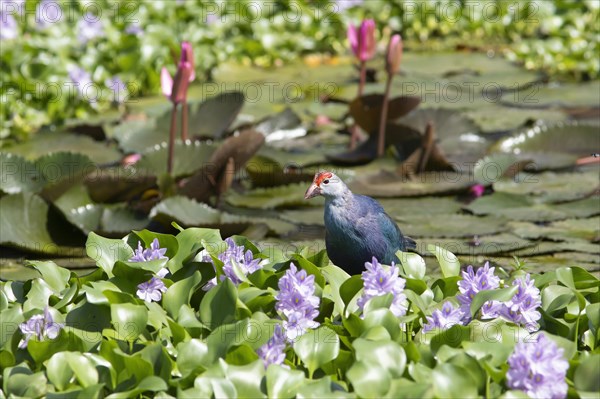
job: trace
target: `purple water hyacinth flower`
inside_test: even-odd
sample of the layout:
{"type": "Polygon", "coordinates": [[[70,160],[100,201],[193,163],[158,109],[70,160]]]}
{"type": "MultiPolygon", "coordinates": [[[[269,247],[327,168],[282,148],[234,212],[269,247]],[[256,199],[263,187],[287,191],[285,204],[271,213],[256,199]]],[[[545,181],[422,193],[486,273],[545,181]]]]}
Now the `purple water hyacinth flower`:
{"type": "Polygon", "coordinates": [[[509,369],[507,373],[507,384],[510,388],[524,391],[530,398],[561,399],[566,397],[568,387],[565,379],[569,364],[563,353],[564,351],[542,333],[539,333],[536,342],[530,342],[518,343],[508,359],[509,369]]]}
{"type": "Polygon", "coordinates": [[[515,279],[512,284],[519,287],[517,292],[511,300],[505,302],[499,307],[498,314],[503,318],[516,324],[524,326],[529,332],[533,332],[539,330],[539,325],[537,322],[541,317],[541,313],[537,310],[541,305],[540,290],[534,285],[535,281],[531,279],[530,274],[527,274],[526,277],[515,279]]]}
{"type": "MultiPolygon", "coordinates": [[[[240,275],[246,276],[253,273],[262,267],[261,259],[254,259],[254,256],[251,250],[245,250],[245,246],[239,246],[234,242],[232,238],[228,238],[224,241],[227,245],[227,249],[216,257],[223,262],[223,275],[220,276],[220,280],[230,279],[235,285],[239,285],[242,281],[240,275]]],[[[211,288],[217,285],[216,276],[203,287],[203,290],[207,291],[211,288]]],[[[213,263],[212,258],[206,253],[203,257],[203,261],[213,263]]]]}
{"type": "Polygon", "coordinates": [[[6,40],[15,39],[19,35],[17,22],[13,15],[8,13],[0,12],[0,40],[6,40]]]}
{"type": "MultiPolygon", "coordinates": [[[[494,267],[489,268],[489,262],[486,262],[483,268],[479,268],[475,273],[472,266],[468,266],[467,271],[462,272],[463,279],[457,283],[460,293],[457,298],[461,304],[461,309],[464,315],[464,321],[468,322],[471,318],[470,313],[470,306],[475,295],[481,291],[499,288],[500,278],[494,275],[494,267]]],[[[498,316],[498,303],[488,301],[482,306],[481,310],[483,318],[493,318],[498,316]]]]}
{"type": "Polygon", "coordinates": [[[139,298],[147,302],[159,301],[162,297],[162,294],[166,292],[167,288],[163,281],[158,277],[153,277],[152,279],[146,282],[139,284],[136,294],[139,298]]]}
{"type": "Polygon", "coordinates": [[[59,323],[55,323],[48,307],[46,307],[43,315],[35,315],[25,322],[21,323],[19,327],[21,331],[25,336],[19,343],[18,347],[22,349],[26,348],[30,339],[35,336],[39,342],[45,338],[54,339],[59,336],[58,335],[63,325],[59,323]]]}
{"type": "Polygon", "coordinates": [[[128,93],[126,84],[117,76],[112,77],[114,78],[106,79],[105,84],[108,88],[112,90],[112,102],[120,104],[124,102],[126,98],[128,93]]]}
{"type": "Polygon", "coordinates": [[[441,310],[437,309],[433,311],[432,315],[426,317],[427,323],[423,328],[423,332],[428,332],[432,330],[437,329],[445,330],[456,324],[462,324],[463,313],[459,308],[455,308],[451,302],[445,302],[441,310]]]}
{"type": "Polygon", "coordinates": [[[141,36],[144,32],[143,28],[137,22],[133,22],[126,27],[125,32],[128,34],[137,36],[141,36]]]}
{"type": "Polygon", "coordinates": [[[36,12],[36,24],[39,29],[44,29],[48,27],[53,24],[59,23],[63,17],[63,11],[60,5],[57,1],[53,0],[43,0],[37,5],[36,12]]]}
{"type": "Polygon", "coordinates": [[[278,284],[279,288],[278,294],[276,295],[277,303],[275,307],[285,318],[283,325],[288,340],[293,341],[297,338],[305,333],[308,329],[319,327],[319,323],[313,320],[319,315],[318,308],[321,299],[314,295],[315,287],[314,275],[308,275],[305,270],[298,271],[297,267],[291,262],[290,268],[280,279],[278,284]]]}
{"type": "Polygon", "coordinates": [[[157,238],[154,238],[150,246],[150,248],[146,249],[143,248],[141,242],[138,241],[138,246],[134,253],[133,257],[129,259],[129,262],[144,262],[153,260],[168,259],[165,255],[167,248],[160,248],[160,244],[157,238]]]}
{"type": "MultiPolygon", "coordinates": [[[[91,104],[97,103],[97,98],[89,96],[88,95],[88,89],[94,85],[91,79],[91,75],[83,69],[77,66],[69,66],[68,71],[69,77],[76,87],[80,97],[86,100],[91,104]]],[[[91,90],[89,94],[95,94],[95,90],[91,90]]]]}
{"type": "Polygon", "coordinates": [[[88,43],[91,40],[96,38],[105,36],[104,25],[101,19],[93,14],[88,12],[78,21],[77,26],[77,33],[79,42],[84,45],[88,43]]]}
{"type": "Polygon", "coordinates": [[[371,262],[365,262],[365,267],[367,270],[363,272],[361,277],[364,283],[364,292],[357,302],[360,309],[363,309],[369,299],[390,293],[394,296],[390,309],[394,315],[398,317],[405,315],[407,309],[406,302],[406,297],[403,293],[406,281],[398,276],[398,269],[393,262],[390,268],[386,270],[378,261],[374,256],[371,262]]]}
{"type": "Polygon", "coordinates": [[[266,344],[260,347],[257,351],[257,353],[264,363],[265,368],[272,364],[282,365],[285,359],[286,336],[281,325],[275,325],[273,335],[266,344]]]}
{"type": "Polygon", "coordinates": [[[364,1],[365,0],[335,0],[335,3],[337,7],[337,12],[342,12],[354,7],[363,5],[364,1]]]}

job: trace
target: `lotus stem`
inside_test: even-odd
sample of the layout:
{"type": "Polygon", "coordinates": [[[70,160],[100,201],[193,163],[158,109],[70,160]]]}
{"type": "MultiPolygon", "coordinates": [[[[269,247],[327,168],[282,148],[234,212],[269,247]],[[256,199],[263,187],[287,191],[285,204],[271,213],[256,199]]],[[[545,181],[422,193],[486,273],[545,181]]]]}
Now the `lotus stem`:
{"type": "Polygon", "coordinates": [[[183,142],[187,141],[188,137],[188,108],[187,99],[185,99],[182,104],[182,132],[181,136],[183,142]]]}
{"type": "Polygon", "coordinates": [[[385,148],[385,130],[387,119],[389,98],[391,89],[391,84],[393,79],[393,75],[389,73],[386,85],[383,101],[381,115],[378,140],[377,155],[379,157],[383,156],[385,148]]]}
{"type": "MultiPolygon", "coordinates": [[[[366,61],[360,61],[360,76],[358,89],[358,93],[357,97],[359,98],[363,96],[365,83],[366,83],[366,61]]],[[[356,146],[358,141],[359,135],[358,124],[354,123],[351,128],[351,138],[349,147],[352,151],[356,146]]]]}
{"type": "Polygon", "coordinates": [[[174,148],[175,142],[176,119],[177,113],[177,103],[173,103],[173,107],[172,111],[171,120],[169,140],[168,149],[167,171],[170,175],[172,173],[173,165],[174,148]]]}

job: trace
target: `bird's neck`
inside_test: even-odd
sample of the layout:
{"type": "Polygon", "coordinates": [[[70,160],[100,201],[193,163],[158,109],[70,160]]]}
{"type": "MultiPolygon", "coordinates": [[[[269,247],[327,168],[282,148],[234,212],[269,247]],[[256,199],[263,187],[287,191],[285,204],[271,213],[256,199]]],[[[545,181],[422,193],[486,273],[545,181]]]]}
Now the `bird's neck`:
{"type": "Polygon", "coordinates": [[[326,205],[329,205],[339,207],[348,207],[352,203],[353,199],[353,195],[350,190],[346,190],[334,196],[329,196],[325,198],[326,205]]]}

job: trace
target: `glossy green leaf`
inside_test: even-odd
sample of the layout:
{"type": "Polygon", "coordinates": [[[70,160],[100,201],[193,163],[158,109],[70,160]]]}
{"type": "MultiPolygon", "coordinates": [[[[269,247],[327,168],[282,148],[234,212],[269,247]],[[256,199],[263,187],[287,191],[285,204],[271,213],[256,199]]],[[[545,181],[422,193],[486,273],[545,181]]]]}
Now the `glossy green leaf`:
{"type": "Polygon", "coordinates": [[[200,318],[203,323],[213,329],[225,324],[232,322],[235,315],[237,296],[237,291],[233,283],[229,279],[225,279],[217,284],[217,286],[210,289],[204,297],[200,305],[200,318]]]}
{"type": "Polygon", "coordinates": [[[312,376],[317,369],[323,365],[335,359],[338,355],[340,347],[339,337],[334,331],[327,327],[322,326],[314,330],[310,330],[302,335],[294,342],[293,347],[294,351],[302,361],[309,371],[309,376],[312,376]]]}
{"type": "Polygon", "coordinates": [[[471,316],[474,316],[484,304],[488,301],[492,301],[494,300],[503,302],[511,299],[516,293],[519,287],[516,285],[509,287],[500,289],[490,290],[483,290],[478,292],[472,300],[470,308],[471,316]]]}
{"type": "Polygon", "coordinates": [[[123,240],[115,239],[110,239],[102,237],[94,233],[90,233],[86,242],[86,252],[87,256],[94,260],[98,266],[104,270],[110,278],[113,276],[112,271],[115,261],[126,261],[133,256],[133,251],[123,240]]]}
{"type": "Polygon", "coordinates": [[[445,278],[451,277],[458,276],[460,272],[460,263],[455,255],[449,251],[445,249],[435,245],[428,245],[427,250],[435,255],[440,265],[441,270],[442,274],[445,278]]]}
{"type": "Polygon", "coordinates": [[[127,341],[133,341],[146,330],[146,326],[148,319],[148,310],[145,306],[126,303],[110,304],[111,312],[111,319],[113,326],[116,331],[118,338],[127,341]]]}
{"type": "Polygon", "coordinates": [[[278,365],[272,364],[268,366],[266,373],[266,384],[267,394],[269,398],[290,399],[296,396],[298,391],[304,382],[304,372],[297,370],[291,370],[278,365]]]}

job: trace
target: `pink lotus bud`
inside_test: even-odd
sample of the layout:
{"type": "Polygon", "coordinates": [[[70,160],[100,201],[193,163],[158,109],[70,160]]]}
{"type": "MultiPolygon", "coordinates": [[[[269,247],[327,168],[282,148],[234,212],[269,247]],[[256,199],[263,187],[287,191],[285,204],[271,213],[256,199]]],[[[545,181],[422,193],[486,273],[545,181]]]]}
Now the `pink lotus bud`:
{"type": "Polygon", "coordinates": [[[360,61],[364,62],[370,59],[375,55],[376,51],[375,28],[375,22],[371,19],[367,19],[362,22],[359,28],[351,24],[348,26],[347,35],[349,41],[353,52],[360,61]]]}
{"type": "Polygon", "coordinates": [[[180,65],[187,62],[191,64],[191,67],[192,73],[190,77],[190,82],[194,80],[195,80],[194,61],[193,55],[193,51],[192,47],[190,43],[186,41],[185,40],[182,44],[181,55],[179,65],[180,65]]]}
{"type": "Polygon", "coordinates": [[[191,81],[190,77],[192,76],[193,72],[193,67],[191,63],[187,62],[184,62],[179,64],[177,72],[173,81],[173,87],[170,99],[173,103],[180,103],[185,101],[190,81],[191,81]]]}
{"type": "Polygon", "coordinates": [[[163,67],[161,71],[161,77],[160,75],[162,93],[168,98],[171,96],[173,87],[173,80],[168,70],[164,67],[163,67]]]}
{"type": "Polygon", "coordinates": [[[386,70],[389,75],[394,75],[399,71],[402,58],[403,50],[403,44],[401,36],[398,34],[394,34],[391,38],[388,46],[386,58],[386,70]]]}

